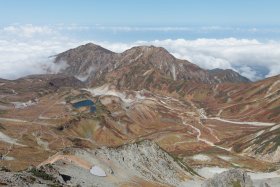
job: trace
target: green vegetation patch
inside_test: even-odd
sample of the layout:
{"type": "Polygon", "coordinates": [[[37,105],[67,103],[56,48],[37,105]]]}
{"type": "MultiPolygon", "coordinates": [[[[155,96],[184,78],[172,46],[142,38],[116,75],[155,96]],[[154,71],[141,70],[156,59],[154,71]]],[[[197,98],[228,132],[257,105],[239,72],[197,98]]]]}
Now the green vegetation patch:
{"type": "Polygon", "coordinates": [[[192,175],[196,175],[201,177],[203,176],[201,176],[196,172],[182,160],[183,159],[178,157],[178,156],[171,154],[163,149],[159,146],[159,147],[162,151],[166,153],[173,158],[174,161],[181,167],[186,171],[192,175]]]}
{"type": "Polygon", "coordinates": [[[35,176],[41,178],[45,180],[49,180],[52,181],[54,180],[54,177],[52,175],[48,174],[44,171],[33,167],[31,170],[28,171],[33,174],[35,176]]]}

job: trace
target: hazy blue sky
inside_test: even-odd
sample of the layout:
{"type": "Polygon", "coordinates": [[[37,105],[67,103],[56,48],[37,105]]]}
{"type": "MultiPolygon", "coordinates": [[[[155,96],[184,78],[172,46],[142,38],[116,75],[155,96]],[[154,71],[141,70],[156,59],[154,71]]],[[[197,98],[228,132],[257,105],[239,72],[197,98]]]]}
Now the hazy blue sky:
{"type": "Polygon", "coordinates": [[[182,38],[186,39],[207,38],[226,38],[231,37],[252,39],[269,40],[280,39],[280,22],[279,24],[280,13],[279,9],[280,5],[280,0],[0,0],[0,26],[4,27],[8,25],[21,25],[30,24],[40,26],[47,26],[58,27],[62,30],[67,27],[68,29],[64,30],[65,35],[82,39],[91,39],[123,42],[139,40],[172,39],[182,38]]]}
{"type": "Polygon", "coordinates": [[[280,0],[44,0],[1,0],[0,15],[2,24],[13,23],[20,23],[24,24],[28,23],[37,24],[55,24],[59,23],[70,24],[70,23],[81,24],[123,25],[213,25],[240,25],[244,26],[251,25],[255,26],[264,25],[279,25],[280,11],[279,12],[280,0]]]}

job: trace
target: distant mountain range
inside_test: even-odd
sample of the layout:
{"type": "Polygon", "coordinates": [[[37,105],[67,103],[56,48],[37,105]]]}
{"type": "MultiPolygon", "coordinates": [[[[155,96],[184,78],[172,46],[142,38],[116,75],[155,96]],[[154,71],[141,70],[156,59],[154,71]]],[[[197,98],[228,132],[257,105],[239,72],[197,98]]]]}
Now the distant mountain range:
{"type": "Polygon", "coordinates": [[[68,65],[66,69],[61,72],[66,73],[87,81],[91,85],[101,84],[105,82],[113,83],[120,87],[130,87],[133,85],[137,85],[145,87],[158,85],[159,81],[175,82],[184,81],[188,81],[211,84],[228,82],[235,83],[250,82],[250,80],[231,70],[221,70],[223,69],[207,70],[203,69],[192,63],[186,60],[181,60],[177,59],[164,48],[151,46],[144,46],[134,47],[125,51],[122,53],[115,53],[94,44],[90,43],[64,52],[57,55],[54,62],[58,64],[65,63],[68,65]]]}

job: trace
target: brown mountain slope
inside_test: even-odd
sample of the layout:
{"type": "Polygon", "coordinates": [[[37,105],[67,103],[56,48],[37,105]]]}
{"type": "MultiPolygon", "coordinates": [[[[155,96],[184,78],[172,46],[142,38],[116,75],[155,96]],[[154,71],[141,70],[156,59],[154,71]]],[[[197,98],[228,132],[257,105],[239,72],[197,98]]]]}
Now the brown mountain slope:
{"type": "Polygon", "coordinates": [[[116,63],[116,60],[115,60],[118,55],[117,54],[112,52],[97,45],[89,43],[90,44],[83,45],[78,47],[74,49],[71,49],[60,54],[56,55],[55,62],[55,63],[60,64],[61,64],[67,68],[62,72],[69,75],[76,76],[85,81],[90,74],[95,74],[101,72],[105,70],[109,70],[109,71],[114,68],[114,64],[116,63]]]}
{"type": "Polygon", "coordinates": [[[193,64],[186,60],[180,60],[171,55],[168,51],[161,47],[147,46],[134,47],[118,54],[93,44],[87,44],[67,51],[57,55],[54,63],[67,64],[67,68],[61,72],[73,75],[88,81],[90,85],[102,85],[102,83],[107,82],[113,83],[121,87],[131,88],[131,85],[143,85],[152,84],[152,87],[159,84],[156,80],[163,79],[167,81],[191,81],[210,84],[225,82],[248,82],[248,79],[241,76],[238,73],[226,70],[220,70],[219,73],[213,73],[210,71],[205,70],[193,64]]]}
{"type": "Polygon", "coordinates": [[[197,86],[192,88],[188,93],[191,97],[200,107],[205,108],[208,114],[212,116],[224,118],[245,121],[243,120],[255,121],[280,122],[280,112],[279,108],[280,104],[280,75],[277,76],[271,77],[258,82],[243,84],[227,84],[227,83],[208,86],[197,86]]]}
{"type": "Polygon", "coordinates": [[[0,116],[0,130],[1,134],[0,149],[4,156],[3,165],[15,170],[23,169],[32,164],[35,166],[60,150],[69,147],[77,147],[83,149],[93,149],[104,146],[115,147],[125,144],[148,139],[157,143],[165,150],[176,158],[182,159],[192,167],[206,164],[222,166],[231,166],[230,162],[224,161],[214,156],[217,154],[234,156],[236,162],[249,168],[262,169],[271,166],[267,163],[261,163],[250,158],[243,157],[232,152],[228,146],[216,146],[215,144],[234,137],[236,134],[245,135],[256,131],[262,128],[257,126],[229,125],[222,122],[210,121],[205,120],[199,109],[190,101],[153,93],[149,91],[118,90],[115,86],[105,85],[95,88],[85,88],[81,89],[70,87],[60,87],[55,90],[50,87],[44,87],[45,95],[38,94],[37,90],[42,89],[41,85],[35,84],[38,79],[29,79],[24,86],[33,88],[29,92],[18,90],[18,94],[13,95],[0,92],[0,97],[4,96],[4,103],[8,106],[0,116]],[[73,104],[83,100],[90,100],[95,103],[96,111],[91,113],[87,108],[76,109],[73,104]],[[192,156],[206,154],[211,159],[203,162],[198,161],[192,156]],[[27,99],[33,100],[30,103],[27,99]],[[32,154],[32,160],[29,159],[32,154]]]}
{"type": "Polygon", "coordinates": [[[223,70],[221,69],[215,68],[217,69],[208,70],[209,73],[221,83],[224,82],[238,82],[242,83],[252,82],[249,79],[243,76],[242,76],[236,72],[230,69],[223,70]]]}

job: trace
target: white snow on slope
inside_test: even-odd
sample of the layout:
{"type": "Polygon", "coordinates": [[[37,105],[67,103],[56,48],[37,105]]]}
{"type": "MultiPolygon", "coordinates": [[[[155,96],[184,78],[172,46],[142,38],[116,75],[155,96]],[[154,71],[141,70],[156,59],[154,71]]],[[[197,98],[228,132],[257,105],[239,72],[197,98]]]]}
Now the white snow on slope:
{"type": "Polygon", "coordinates": [[[0,131],[0,141],[7,142],[5,143],[13,144],[21,146],[25,146],[24,145],[17,143],[17,140],[6,135],[0,131]]]}
{"type": "Polygon", "coordinates": [[[205,161],[210,161],[211,159],[209,156],[201,154],[197,154],[199,155],[196,155],[192,157],[194,160],[205,161]]]}
{"type": "Polygon", "coordinates": [[[94,166],[90,169],[90,173],[96,176],[102,177],[106,177],[107,176],[104,170],[98,166],[94,166]]]}
{"type": "MultiPolygon", "coordinates": [[[[277,84],[280,84],[280,80],[278,80],[274,82],[270,87],[267,92],[265,97],[267,97],[273,94],[275,92],[272,92],[272,91],[277,84]]],[[[276,89],[276,91],[277,91],[277,90],[276,89]]]]}
{"type": "Polygon", "coordinates": [[[269,129],[271,130],[268,131],[272,131],[277,129],[280,128],[280,124],[279,124],[277,125],[276,125],[269,129]]]}
{"type": "Polygon", "coordinates": [[[218,155],[219,158],[224,160],[228,161],[232,160],[232,157],[228,156],[220,155],[218,155]]]}
{"type": "Polygon", "coordinates": [[[212,119],[220,121],[229,123],[236,124],[245,125],[243,124],[247,125],[260,126],[271,126],[276,124],[274,123],[258,122],[251,122],[241,121],[243,122],[236,121],[232,121],[224,119],[217,117],[212,117],[214,118],[209,118],[207,119],[212,119]]]}
{"type": "Polygon", "coordinates": [[[172,76],[174,80],[177,80],[176,73],[176,68],[174,64],[172,66],[171,72],[172,70],[172,76]]]}

